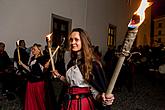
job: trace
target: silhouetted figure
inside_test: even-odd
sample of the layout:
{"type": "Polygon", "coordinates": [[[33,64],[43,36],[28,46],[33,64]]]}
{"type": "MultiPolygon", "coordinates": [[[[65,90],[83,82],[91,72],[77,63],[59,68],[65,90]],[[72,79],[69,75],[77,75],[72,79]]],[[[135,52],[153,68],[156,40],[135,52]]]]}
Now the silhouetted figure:
{"type": "Polygon", "coordinates": [[[107,51],[104,56],[103,59],[103,60],[105,64],[104,65],[104,69],[107,80],[110,81],[110,80],[112,76],[115,65],[115,49],[112,45],[111,47],[108,47],[107,51]]]}
{"type": "Polygon", "coordinates": [[[5,44],[2,42],[0,42],[0,80],[2,87],[2,92],[5,92],[8,88],[8,86],[10,83],[8,79],[10,77],[8,77],[12,71],[11,72],[12,67],[12,63],[6,51],[5,50],[5,44]]]}

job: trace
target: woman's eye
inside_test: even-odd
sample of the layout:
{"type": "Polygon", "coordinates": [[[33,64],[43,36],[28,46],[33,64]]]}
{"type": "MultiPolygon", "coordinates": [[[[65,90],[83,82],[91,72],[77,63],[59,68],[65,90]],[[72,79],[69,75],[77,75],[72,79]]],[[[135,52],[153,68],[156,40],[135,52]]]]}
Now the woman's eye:
{"type": "Polygon", "coordinates": [[[76,38],[75,39],[76,42],[80,40],[76,38]]]}
{"type": "Polygon", "coordinates": [[[70,42],[74,41],[72,40],[74,39],[70,38],[70,42]]]}

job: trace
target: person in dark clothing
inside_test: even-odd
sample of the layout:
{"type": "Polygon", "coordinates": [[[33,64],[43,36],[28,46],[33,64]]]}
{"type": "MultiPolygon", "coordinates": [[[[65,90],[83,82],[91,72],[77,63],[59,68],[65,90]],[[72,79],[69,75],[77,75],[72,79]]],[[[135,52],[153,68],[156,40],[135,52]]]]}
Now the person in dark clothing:
{"type": "Polygon", "coordinates": [[[26,65],[28,65],[29,57],[30,57],[30,53],[27,52],[26,44],[24,40],[20,40],[16,42],[16,46],[17,46],[15,50],[14,51],[14,67],[16,71],[15,70],[15,75],[16,75],[18,80],[17,81],[17,86],[16,90],[19,97],[23,100],[24,100],[25,93],[26,89],[26,85],[27,81],[26,78],[26,74],[29,72],[23,67],[21,67],[23,66],[19,64],[18,51],[20,55],[20,59],[22,62],[23,63],[26,65]]]}
{"type": "Polygon", "coordinates": [[[10,82],[12,81],[10,79],[12,74],[11,74],[13,70],[12,63],[12,62],[7,53],[5,50],[5,44],[2,42],[0,42],[0,81],[2,89],[1,87],[1,89],[3,93],[6,93],[7,90],[11,88],[11,85],[14,83],[11,84],[10,82]]]}
{"type": "Polygon", "coordinates": [[[26,45],[24,40],[19,40],[19,45],[17,44],[15,45],[19,46],[15,49],[14,54],[14,61],[15,65],[14,66],[18,69],[17,73],[18,71],[20,75],[21,73],[22,75],[26,73],[26,70],[19,64],[18,57],[18,50],[19,48],[20,59],[22,62],[23,63],[27,65],[28,65],[28,63],[30,55],[27,51],[26,45]]]}
{"type": "Polygon", "coordinates": [[[110,97],[105,97],[105,93],[107,85],[106,82],[105,76],[102,68],[99,62],[95,57],[94,59],[93,51],[91,43],[87,34],[83,29],[79,28],[74,28],[71,32],[69,36],[69,42],[71,54],[71,59],[68,64],[66,73],[65,75],[61,75],[57,70],[53,71],[54,75],[65,83],[66,87],[62,100],[61,110],[103,110],[103,108],[107,108],[99,105],[111,105],[114,99],[113,93],[112,95],[111,93],[110,97]]]}
{"type": "Polygon", "coordinates": [[[11,65],[12,63],[6,51],[5,50],[5,44],[2,42],[0,42],[0,72],[7,72],[7,70],[11,65]]]}
{"type": "Polygon", "coordinates": [[[103,60],[105,64],[104,65],[104,69],[106,76],[106,77],[109,82],[111,78],[115,67],[116,66],[115,63],[115,47],[111,46],[109,47],[108,47],[107,51],[104,56],[103,59],[103,60]]]}

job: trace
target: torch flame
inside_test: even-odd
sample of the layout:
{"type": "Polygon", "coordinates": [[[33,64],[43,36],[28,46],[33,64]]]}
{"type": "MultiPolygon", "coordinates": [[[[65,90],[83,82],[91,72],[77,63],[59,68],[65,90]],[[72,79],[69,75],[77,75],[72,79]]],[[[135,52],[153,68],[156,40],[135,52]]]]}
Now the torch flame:
{"type": "Polygon", "coordinates": [[[152,5],[152,2],[148,2],[147,0],[142,0],[140,5],[138,9],[136,10],[138,11],[135,11],[131,20],[129,24],[128,23],[128,27],[133,28],[135,28],[141,25],[145,19],[145,11],[148,7],[152,5]]]}
{"type": "Polygon", "coordinates": [[[17,45],[18,47],[19,45],[19,41],[18,39],[16,43],[17,45]]]}
{"type": "Polygon", "coordinates": [[[53,33],[51,33],[46,36],[48,40],[49,41],[50,41],[50,37],[51,37],[53,33]]]}

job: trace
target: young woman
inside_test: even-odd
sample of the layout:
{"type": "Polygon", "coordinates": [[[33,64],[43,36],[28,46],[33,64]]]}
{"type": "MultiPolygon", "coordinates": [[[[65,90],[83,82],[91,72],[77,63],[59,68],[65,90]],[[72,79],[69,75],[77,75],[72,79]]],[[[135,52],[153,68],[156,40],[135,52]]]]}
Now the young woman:
{"type": "Polygon", "coordinates": [[[28,80],[26,88],[25,105],[24,110],[46,110],[45,99],[45,83],[44,76],[45,76],[44,72],[47,67],[46,65],[47,65],[46,61],[44,60],[43,59],[42,53],[41,46],[40,44],[34,44],[31,49],[32,55],[29,66],[27,66],[21,62],[20,63],[21,65],[29,71],[29,73],[27,73],[27,80],[28,80]]]}
{"type": "Polygon", "coordinates": [[[98,105],[111,105],[114,99],[114,96],[112,95],[108,98],[105,97],[106,85],[104,74],[100,64],[94,57],[92,49],[92,45],[87,34],[83,29],[79,28],[74,28],[71,32],[69,36],[69,42],[71,54],[71,59],[67,67],[67,71],[65,76],[61,75],[57,70],[53,71],[53,74],[58,78],[66,83],[67,87],[66,91],[65,92],[64,98],[62,98],[62,103],[61,110],[92,110],[103,109],[97,106],[98,105]]]}

